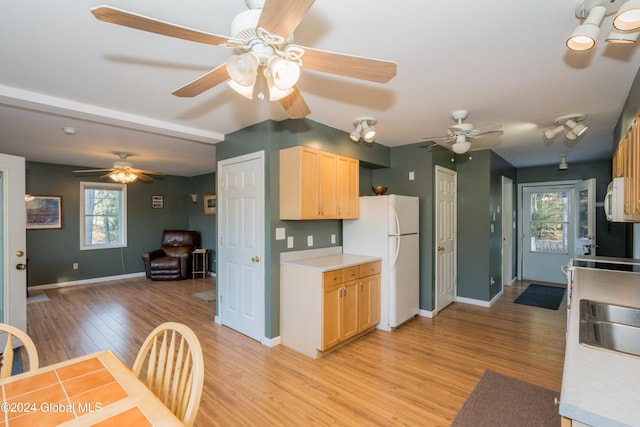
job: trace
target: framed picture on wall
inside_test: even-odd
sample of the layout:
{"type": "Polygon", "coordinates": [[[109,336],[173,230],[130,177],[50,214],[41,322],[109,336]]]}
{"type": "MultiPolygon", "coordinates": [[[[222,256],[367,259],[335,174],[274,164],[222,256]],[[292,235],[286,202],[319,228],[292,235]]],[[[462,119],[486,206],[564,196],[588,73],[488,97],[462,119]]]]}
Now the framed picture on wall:
{"type": "Polygon", "coordinates": [[[62,196],[57,196],[28,195],[25,199],[26,203],[26,229],[63,229],[62,216],[62,196]]]}
{"type": "Polygon", "coordinates": [[[152,198],[152,208],[156,209],[160,209],[164,207],[163,196],[161,195],[153,195],[152,198]]]}
{"type": "Polygon", "coordinates": [[[204,197],[204,214],[207,215],[215,215],[216,213],[217,201],[216,195],[210,194],[205,194],[204,197]]]}

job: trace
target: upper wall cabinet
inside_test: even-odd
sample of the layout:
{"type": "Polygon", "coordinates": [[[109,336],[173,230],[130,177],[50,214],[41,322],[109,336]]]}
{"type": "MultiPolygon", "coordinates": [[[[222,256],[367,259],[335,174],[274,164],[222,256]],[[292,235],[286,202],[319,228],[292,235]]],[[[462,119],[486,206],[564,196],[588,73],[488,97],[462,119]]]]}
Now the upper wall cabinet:
{"type": "Polygon", "coordinates": [[[623,177],[624,181],[624,220],[631,222],[640,222],[640,114],[635,117],[629,130],[621,139],[613,158],[612,171],[613,169],[613,178],[623,177]]]}
{"type": "Polygon", "coordinates": [[[303,146],[297,146],[280,150],[280,219],[287,220],[316,219],[348,219],[357,218],[359,214],[359,160],[326,152],[303,146]]]}

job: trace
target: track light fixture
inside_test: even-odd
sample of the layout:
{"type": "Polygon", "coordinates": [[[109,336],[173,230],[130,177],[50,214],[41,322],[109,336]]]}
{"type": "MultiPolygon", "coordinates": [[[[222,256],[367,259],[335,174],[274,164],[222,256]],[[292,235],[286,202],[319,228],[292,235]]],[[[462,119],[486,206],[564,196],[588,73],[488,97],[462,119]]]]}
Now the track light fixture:
{"type": "Polygon", "coordinates": [[[568,168],[568,164],[566,160],[566,154],[562,154],[560,164],[558,165],[558,169],[561,170],[567,170],[568,168]]]}
{"type": "Polygon", "coordinates": [[[582,123],[587,117],[583,114],[572,114],[559,117],[554,120],[554,126],[543,130],[543,135],[547,140],[551,140],[563,132],[565,132],[565,137],[570,140],[575,140],[586,132],[588,127],[582,123]]]}
{"type": "Polygon", "coordinates": [[[373,142],[376,133],[375,126],[377,124],[377,120],[372,117],[359,117],[353,120],[353,124],[356,128],[350,133],[349,137],[352,141],[357,142],[362,138],[365,141],[369,143],[373,142]]]}
{"type": "Polygon", "coordinates": [[[566,42],[567,48],[577,51],[585,51],[594,47],[600,34],[600,26],[605,16],[616,14],[613,23],[613,28],[606,40],[607,43],[624,44],[632,44],[636,42],[640,28],[640,0],[581,0],[577,5],[575,11],[576,16],[583,21],[572,33],[566,42]]]}

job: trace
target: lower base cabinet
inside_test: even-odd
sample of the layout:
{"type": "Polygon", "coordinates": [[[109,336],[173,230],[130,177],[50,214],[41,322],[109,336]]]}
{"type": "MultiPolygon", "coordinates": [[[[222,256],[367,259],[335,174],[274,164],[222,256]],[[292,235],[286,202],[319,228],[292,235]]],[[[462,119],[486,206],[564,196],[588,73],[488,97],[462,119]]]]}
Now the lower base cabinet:
{"type": "Polygon", "coordinates": [[[281,307],[281,336],[282,344],[315,358],[375,328],[380,319],[380,261],[323,272],[287,266],[282,266],[281,307]]]}

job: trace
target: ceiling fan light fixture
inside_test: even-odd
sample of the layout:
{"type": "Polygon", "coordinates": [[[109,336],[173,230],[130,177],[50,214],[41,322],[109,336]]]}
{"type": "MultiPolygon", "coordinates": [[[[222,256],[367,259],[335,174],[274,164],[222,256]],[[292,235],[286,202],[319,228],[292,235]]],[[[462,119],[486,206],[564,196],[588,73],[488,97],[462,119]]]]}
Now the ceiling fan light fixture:
{"type": "Polygon", "coordinates": [[[273,80],[274,86],[281,90],[285,90],[292,89],[297,82],[300,76],[300,66],[293,62],[287,60],[278,56],[273,56],[269,61],[269,73],[273,80]]]}
{"type": "Polygon", "coordinates": [[[255,82],[260,61],[256,55],[251,52],[247,52],[239,55],[233,55],[227,59],[226,64],[227,71],[231,79],[239,85],[244,86],[252,86],[255,82]]]}
{"type": "Polygon", "coordinates": [[[454,153],[459,154],[463,154],[469,151],[471,147],[471,143],[466,139],[465,135],[457,135],[456,138],[456,142],[452,145],[452,149],[454,153]]]}
{"type": "Polygon", "coordinates": [[[579,51],[588,50],[595,46],[596,41],[600,34],[600,25],[606,13],[606,7],[599,5],[592,8],[583,24],[579,25],[572,33],[566,42],[567,47],[572,50],[579,51]]]}
{"type": "Polygon", "coordinates": [[[640,0],[629,0],[622,4],[613,20],[613,24],[614,28],[624,31],[631,31],[640,29],[640,0]]]}
{"type": "Polygon", "coordinates": [[[133,182],[137,179],[137,175],[130,171],[122,170],[115,170],[108,175],[110,179],[117,183],[126,184],[133,182]]]}

